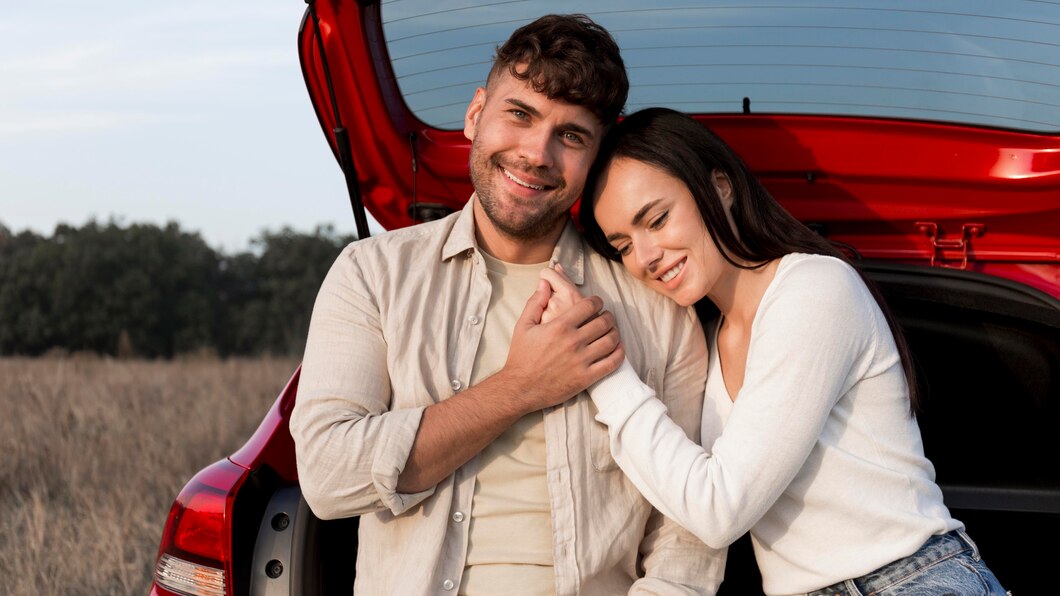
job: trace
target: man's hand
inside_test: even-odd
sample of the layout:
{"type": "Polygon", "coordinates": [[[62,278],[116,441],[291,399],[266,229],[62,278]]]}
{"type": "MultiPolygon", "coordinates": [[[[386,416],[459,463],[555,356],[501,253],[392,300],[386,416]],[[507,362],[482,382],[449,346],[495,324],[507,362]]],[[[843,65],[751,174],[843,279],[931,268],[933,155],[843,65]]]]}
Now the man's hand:
{"type": "MultiPolygon", "coordinates": [[[[558,300],[551,283],[543,279],[529,300],[515,327],[507,361],[500,373],[518,389],[511,397],[521,401],[530,412],[563,402],[618,368],[625,356],[613,313],[602,310],[604,301],[595,296],[583,298],[568,280],[569,288],[559,286],[563,292],[557,303],[570,305],[549,314],[548,321],[543,321],[552,300],[558,300]]],[[[555,277],[557,284],[566,278],[555,277]]]]}
{"type": "Polygon", "coordinates": [[[558,297],[550,283],[542,278],[535,293],[531,296],[515,326],[506,364],[501,370],[472,387],[425,409],[415,442],[398,480],[397,491],[408,494],[429,489],[466,462],[524,415],[565,401],[619,367],[625,357],[613,314],[603,310],[603,301],[597,296],[582,298],[575,288],[558,300],[570,300],[569,306],[557,313],[546,322],[541,322],[550,301],[558,297]]]}

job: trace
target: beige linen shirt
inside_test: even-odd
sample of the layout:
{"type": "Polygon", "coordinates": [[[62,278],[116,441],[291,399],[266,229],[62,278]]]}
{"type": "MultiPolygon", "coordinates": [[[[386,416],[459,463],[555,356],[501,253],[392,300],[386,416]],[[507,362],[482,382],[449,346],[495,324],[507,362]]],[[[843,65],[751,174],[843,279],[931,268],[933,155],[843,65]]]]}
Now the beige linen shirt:
{"type": "MultiPolygon", "coordinates": [[[[354,593],[364,595],[455,594],[466,561],[468,520],[478,463],[475,457],[433,488],[413,495],[396,492],[397,481],[412,447],[424,409],[468,387],[492,286],[475,240],[471,200],[465,210],[438,221],[407,228],[350,244],[339,256],[322,285],[313,312],[291,428],[295,443],[301,488],[313,512],[324,520],[361,515],[354,593]]],[[[594,420],[597,410],[585,392],[544,412],[547,477],[553,524],[553,552],[557,594],[706,594],[715,592],[723,574],[724,558],[654,510],[626,478],[610,454],[607,427],[594,420]]],[[[705,381],[706,349],[702,330],[691,309],[680,308],[628,276],[621,266],[592,252],[569,222],[552,255],[585,294],[598,294],[616,317],[630,363],[666,404],[673,419],[697,442],[705,381]]]]}

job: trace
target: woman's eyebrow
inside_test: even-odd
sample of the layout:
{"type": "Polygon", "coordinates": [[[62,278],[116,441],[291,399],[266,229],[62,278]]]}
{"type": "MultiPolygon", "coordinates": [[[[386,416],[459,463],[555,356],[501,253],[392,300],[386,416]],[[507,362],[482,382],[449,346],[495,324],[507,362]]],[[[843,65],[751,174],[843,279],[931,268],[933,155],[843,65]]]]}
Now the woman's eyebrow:
{"type": "MultiPolygon", "coordinates": [[[[656,205],[663,200],[661,198],[647,203],[635,213],[631,221],[632,225],[636,226],[641,223],[648,212],[656,205]]],[[[606,240],[610,241],[625,236],[625,234],[619,233],[615,233],[606,236],[606,240]]]]}

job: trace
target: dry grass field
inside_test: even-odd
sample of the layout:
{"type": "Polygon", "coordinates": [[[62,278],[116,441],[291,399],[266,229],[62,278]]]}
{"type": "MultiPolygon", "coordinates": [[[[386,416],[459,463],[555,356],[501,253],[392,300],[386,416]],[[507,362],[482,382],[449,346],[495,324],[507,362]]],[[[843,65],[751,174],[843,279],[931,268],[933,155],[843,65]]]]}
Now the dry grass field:
{"type": "Polygon", "coordinates": [[[296,367],[297,360],[275,358],[253,359],[185,359],[166,362],[75,357],[34,359],[0,358],[0,594],[15,596],[48,594],[65,595],[146,594],[163,525],[173,498],[195,471],[237,449],[250,435],[296,367]]]}

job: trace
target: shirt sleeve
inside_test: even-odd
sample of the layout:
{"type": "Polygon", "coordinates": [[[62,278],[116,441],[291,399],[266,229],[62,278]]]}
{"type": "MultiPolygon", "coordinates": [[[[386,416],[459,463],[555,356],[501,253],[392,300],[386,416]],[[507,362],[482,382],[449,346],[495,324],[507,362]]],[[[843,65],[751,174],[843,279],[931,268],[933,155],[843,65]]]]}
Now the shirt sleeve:
{"type": "Polygon", "coordinates": [[[834,404],[866,370],[875,346],[878,307],[855,271],[836,259],[811,259],[794,263],[781,279],[781,270],[760,305],[749,348],[744,381],[726,425],[710,453],[686,435],[646,384],[634,382],[635,372],[625,367],[589,391],[599,410],[597,419],[609,427],[612,455],[634,484],[654,506],[715,548],[726,547],[746,532],[769,510],[798,473],[817,440],[834,404]]]}
{"type": "Polygon", "coordinates": [[[405,465],[415,439],[424,407],[390,410],[391,390],[386,360],[387,348],[380,322],[380,309],[372,294],[368,277],[355,261],[355,245],[350,245],[342,252],[323,282],[314,306],[301,370],[296,404],[291,416],[290,429],[294,440],[300,486],[311,509],[320,519],[334,519],[387,509],[397,516],[432,495],[434,488],[415,494],[397,493],[397,480],[405,465]]]}
{"type": "MultiPolygon", "coordinates": [[[[670,596],[685,595],[711,595],[716,593],[724,575],[727,549],[711,549],[690,532],[664,515],[657,509],[653,509],[647,522],[645,534],[639,548],[644,574],[631,587],[629,594],[670,596]]],[[[660,405],[664,402],[676,433],[694,444],[698,442],[706,369],[706,349],[702,328],[690,310],[675,327],[669,351],[671,355],[664,377],[660,405]]],[[[632,382],[635,387],[645,387],[627,361],[622,366],[633,377],[619,377],[618,382],[632,382]]]]}

